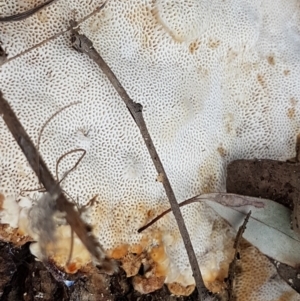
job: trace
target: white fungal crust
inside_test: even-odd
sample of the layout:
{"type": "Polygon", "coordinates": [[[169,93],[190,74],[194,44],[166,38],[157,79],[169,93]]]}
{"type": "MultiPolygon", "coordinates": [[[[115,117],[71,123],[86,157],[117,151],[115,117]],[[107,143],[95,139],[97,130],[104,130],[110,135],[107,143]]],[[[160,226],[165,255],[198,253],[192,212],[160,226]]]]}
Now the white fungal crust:
{"type": "Polygon", "coordinates": [[[237,300],[246,300],[259,301],[263,300],[268,301],[295,301],[299,300],[299,294],[291,290],[288,284],[281,279],[277,272],[275,267],[270,260],[261,254],[255,247],[247,245],[247,242],[243,247],[241,254],[240,252],[241,259],[237,265],[237,273],[235,281],[235,289],[237,293],[237,300]]]}
{"type": "MultiPolygon", "coordinates": [[[[125,1],[109,0],[102,11],[96,13],[80,25],[82,32],[88,36],[124,86],[131,98],[143,105],[145,119],[178,200],[182,201],[197,194],[224,190],[225,169],[228,162],[238,158],[265,158],[285,160],[295,155],[295,139],[300,130],[300,90],[298,85],[300,44],[299,1],[253,1],[247,0],[213,1],[137,0],[125,1]]],[[[64,33],[71,18],[81,19],[101,5],[104,1],[57,1],[39,13],[23,21],[1,24],[0,37],[9,59],[0,69],[1,89],[32,139],[37,144],[39,133],[46,120],[65,106],[76,101],[81,102],[62,111],[48,123],[41,137],[40,152],[54,175],[57,160],[68,151],[80,148],[86,149],[86,155],[75,170],[62,183],[63,189],[82,207],[97,195],[96,200],[86,208],[85,217],[109,255],[121,261],[129,276],[134,276],[138,271],[136,256],[149,268],[143,279],[135,277],[136,288],[143,292],[155,289],[165,281],[174,294],[189,294],[194,282],[185,249],[171,213],[141,234],[136,233],[138,229],[169,207],[165,194],[143,142],[139,131],[122,101],[97,65],[86,56],[71,49],[69,32],[64,33]],[[38,43],[43,43],[32,49],[38,43]]],[[[233,232],[212,209],[202,202],[181,208],[185,219],[206,284],[213,291],[221,291],[232,256],[233,232]]],[[[5,203],[13,194],[18,201],[21,192],[29,198],[33,196],[25,190],[38,188],[38,182],[4,123],[0,119],[0,192],[5,203]]],[[[1,15],[15,14],[36,5],[36,1],[12,1],[1,11],[1,15]]],[[[59,179],[74,165],[82,153],[78,152],[67,155],[59,165],[59,179]]],[[[57,251],[50,250],[51,257],[62,267],[66,264],[70,248],[60,243],[57,251]]],[[[80,243],[77,239],[73,254],[75,270],[92,259],[86,254],[79,260],[80,243]]],[[[60,225],[57,237],[69,242],[70,228],[60,225]]],[[[257,296],[264,287],[259,286],[257,296]]]]}

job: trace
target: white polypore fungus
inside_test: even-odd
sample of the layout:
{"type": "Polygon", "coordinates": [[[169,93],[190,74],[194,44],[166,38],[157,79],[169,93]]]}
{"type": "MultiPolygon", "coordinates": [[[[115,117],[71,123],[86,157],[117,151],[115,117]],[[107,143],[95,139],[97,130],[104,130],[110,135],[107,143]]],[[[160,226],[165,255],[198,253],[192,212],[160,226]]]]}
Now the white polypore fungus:
{"type": "MultiPolygon", "coordinates": [[[[124,86],[131,98],[143,105],[146,122],[179,202],[198,194],[224,190],[225,169],[228,162],[238,158],[267,158],[284,160],[294,156],[296,137],[300,130],[299,108],[300,90],[297,84],[300,67],[299,5],[298,1],[269,0],[193,1],[140,0],[122,1],[109,0],[102,11],[95,13],[80,25],[82,32],[88,36],[124,86]]],[[[58,157],[78,147],[86,149],[86,155],[77,167],[62,183],[63,189],[82,206],[97,195],[96,200],[86,210],[85,219],[93,226],[93,231],[110,256],[119,259],[130,277],[138,273],[138,263],[143,263],[147,270],[144,276],[135,278],[134,283],[140,291],[147,292],[157,288],[165,282],[174,294],[187,294],[192,291],[194,281],[185,250],[172,214],[167,215],[140,235],[136,231],[168,207],[166,196],[137,128],[123,103],[106,78],[93,61],[71,49],[67,28],[72,17],[81,20],[104,1],[68,0],[56,1],[42,12],[22,21],[0,24],[0,38],[8,54],[8,60],[1,68],[0,77],[2,90],[34,142],[37,143],[40,130],[47,119],[64,106],[76,101],[82,102],[61,112],[47,124],[41,139],[40,152],[54,175],[58,157]]],[[[205,202],[186,206],[182,210],[206,284],[213,291],[221,291],[233,253],[234,232],[205,202]]],[[[237,288],[238,300],[297,300],[298,295],[278,278],[270,280],[267,276],[274,272],[261,253],[254,248],[245,246],[245,260],[241,263],[248,276],[239,275],[237,288]],[[252,262],[262,276],[256,282],[255,291],[244,293],[244,287],[251,286],[253,279],[257,279],[252,262]]],[[[38,182],[2,120],[0,126],[1,145],[0,152],[0,191],[5,198],[25,190],[38,188],[38,182]]],[[[62,224],[57,230],[58,248],[49,250],[51,258],[60,266],[65,266],[69,255],[70,229],[62,224]]],[[[82,253],[80,242],[76,241],[72,272],[92,259],[82,253]]],[[[24,9],[17,0],[12,0],[0,11],[3,15],[16,14],[24,9]]],[[[73,166],[74,158],[68,155],[59,165],[60,177],[73,166]]]]}
{"type": "Polygon", "coordinates": [[[0,193],[0,220],[1,224],[7,224],[11,227],[13,228],[17,228],[18,226],[20,208],[18,205],[14,196],[8,196],[4,197],[4,195],[0,193]]]}

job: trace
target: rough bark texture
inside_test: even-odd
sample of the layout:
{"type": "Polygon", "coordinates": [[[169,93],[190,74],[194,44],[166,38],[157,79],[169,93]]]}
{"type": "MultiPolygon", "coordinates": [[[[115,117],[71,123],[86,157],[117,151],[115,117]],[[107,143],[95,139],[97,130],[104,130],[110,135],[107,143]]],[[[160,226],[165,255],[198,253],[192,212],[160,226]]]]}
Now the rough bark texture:
{"type": "Polygon", "coordinates": [[[292,220],[293,228],[296,231],[300,234],[299,224],[300,226],[300,164],[298,163],[285,162],[270,160],[238,160],[229,164],[227,171],[228,175],[227,180],[227,192],[270,199],[279,203],[293,210],[292,220]]]}

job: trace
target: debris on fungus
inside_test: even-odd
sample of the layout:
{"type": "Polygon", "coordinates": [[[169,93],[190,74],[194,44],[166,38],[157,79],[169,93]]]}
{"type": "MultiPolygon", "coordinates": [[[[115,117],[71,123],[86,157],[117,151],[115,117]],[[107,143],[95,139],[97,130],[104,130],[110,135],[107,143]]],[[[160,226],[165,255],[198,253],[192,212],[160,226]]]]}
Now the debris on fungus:
{"type": "MultiPolygon", "coordinates": [[[[230,161],[239,158],[265,158],[285,160],[295,156],[295,141],[300,129],[300,91],[297,84],[300,71],[299,56],[299,6],[297,1],[288,2],[281,0],[258,3],[251,1],[184,1],[108,1],[101,11],[96,10],[104,1],[55,1],[43,10],[43,18],[35,14],[23,20],[0,24],[1,44],[7,55],[1,66],[0,78],[2,91],[32,139],[36,144],[45,120],[65,106],[75,101],[80,103],[61,112],[44,129],[39,150],[54,176],[58,158],[72,150],[82,148],[86,154],[74,171],[67,176],[62,183],[63,190],[82,207],[97,195],[96,201],[86,207],[83,216],[108,254],[120,261],[129,276],[133,276],[135,288],[146,293],[167,284],[171,292],[177,295],[191,294],[195,283],[183,243],[173,216],[169,213],[141,234],[137,230],[168,208],[166,196],[137,128],[124,105],[105,76],[89,58],[75,52],[70,45],[69,21],[76,15],[80,28],[90,39],[125,87],[131,98],[142,104],[146,122],[178,200],[183,201],[196,195],[225,190],[225,168],[230,161]],[[145,275],[138,275],[137,267],[141,262],[145,268],[145,275]]],[[[213,293],[222,291],[233,254],[234,230],[206,203],[200,202],[183,207],[182,211],[206,285],[213,293]]],[[[38,188],[38,181],[1,119],[0,121],[0,163],[1,223],[7,223],[16,228],[20,227],[30,209],[24,209],[19,203],[22,191],[38,188]]],[[[258,301],[267,299],[295,301],[300,297],[278,277],[268,277],[275,271],[255,247],[246,245],[241,250],[241,266],[243,272],[237,275],[235,290],[239,301],[258,301]],[[247,286],[252,288],[251,292],[244,290],[247,286]]],[[[57,265],[71,273],[93,261],[75,235],[71,262],[68,263],[71,239],[70,227],[59,224],[55,230],[56,244],[46,246],[46,252],[57,265]]],[[[0,15],[12,15],[24,10],[19,1],[12,1],[1,7],[0,15]]],[[[72,156],[67,156],[60,164],[60,178],[73,164],[72,156]]],[[[24,198],[29,202],[36,199],[37,192],[28,192],[24,198]]],[[[36,256],[42,255],[37,247],[36,256]]]]}

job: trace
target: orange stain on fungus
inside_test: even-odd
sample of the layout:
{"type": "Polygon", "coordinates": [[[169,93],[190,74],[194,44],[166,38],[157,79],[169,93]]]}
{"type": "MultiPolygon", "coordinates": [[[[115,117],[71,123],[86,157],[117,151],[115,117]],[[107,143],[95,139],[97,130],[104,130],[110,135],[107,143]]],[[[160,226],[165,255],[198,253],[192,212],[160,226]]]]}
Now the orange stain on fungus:
{"type": "Polygon", "coordinates": [[[118,259],[116,260],[123,258],[128,252],[128,248],[130,247],[126,244],[122,245],[118,247],[117,247],[111,251],[110,257],[114,259],[118,259]]]}
{"type": "Polygon", "coordinates": [[[65,269],[67,273],[73,274],[77,272],[78,271],[78,267],[76,263],[74,262],[69,264],[68,264],[65,269]]]}

